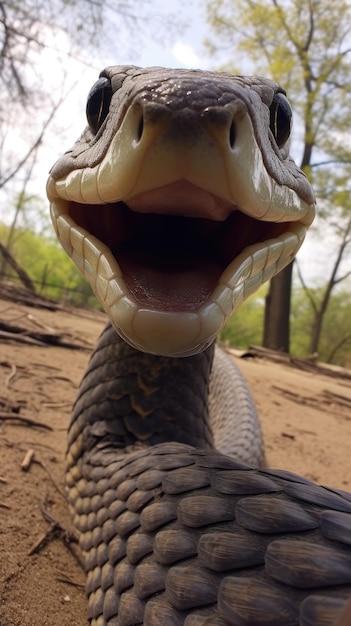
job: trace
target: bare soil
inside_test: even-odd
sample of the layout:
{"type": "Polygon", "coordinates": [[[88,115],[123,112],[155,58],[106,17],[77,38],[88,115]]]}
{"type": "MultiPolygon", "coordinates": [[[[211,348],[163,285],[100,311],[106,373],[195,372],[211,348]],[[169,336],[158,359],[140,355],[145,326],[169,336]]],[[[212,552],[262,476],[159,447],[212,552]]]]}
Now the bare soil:
{"type": "MultiPolygon", "coordinates": [[[[72,405],[91,350],[105,323],[104,315],[79,311],[47,311],[0,299],[0,320],[35,330],[59,333],[69,341],[87,345],[85,349],[74,350],[61,347],[22,344],[0,338],[0,626],[77,626],[85,624],[86,606],[84,591],[84,574],[75,555],[79,554],[74,544],[69,543],[65,531],[72,531],[71,524],[64,495],[64,461],[67,429],[72,405]],[[34,450],[34,457],[27,472],[20,468],[28,450],[34,450]]],[[[267,461],[270,467],[287,469],[305,476],[321,484],[351,491],[351,464],[350,445],[351,423],[351,382],[340,376],[333,378],[314,372],[308,372],[263,358],[238,359],[239,365],[250,384],[261,419],[266,443],[267,461]]]]}

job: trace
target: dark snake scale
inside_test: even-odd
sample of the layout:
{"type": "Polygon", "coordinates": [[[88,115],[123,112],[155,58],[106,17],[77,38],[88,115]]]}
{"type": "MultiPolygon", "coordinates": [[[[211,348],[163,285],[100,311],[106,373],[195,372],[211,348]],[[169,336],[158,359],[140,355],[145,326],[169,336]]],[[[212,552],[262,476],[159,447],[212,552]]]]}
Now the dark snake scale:
{"type": "Polygon", "coordinates": [[[47,187],[55,229],[64,247],[89,280],[111,320],[99,339],[80,387],[68,433],[67,480],[69,502],[87,573],[88,619],[93,626],[349,626],[351,620],[341,615],[351,595],[351,494],[322,487],[287,471],[266,469],[260,428],[246,383],[229,358],[214,347],[214,337],[236,305],[293,259],[313,216],[313,195],[305,178],[288,155],[287,105],[281,88],[270,80],[210,72],[119,67],[106,69],[88,97],[88,127],[72,150],[61,158],[52,170],[47,187]],[[232,176],[231,189],[223,190],[232,176]]]}

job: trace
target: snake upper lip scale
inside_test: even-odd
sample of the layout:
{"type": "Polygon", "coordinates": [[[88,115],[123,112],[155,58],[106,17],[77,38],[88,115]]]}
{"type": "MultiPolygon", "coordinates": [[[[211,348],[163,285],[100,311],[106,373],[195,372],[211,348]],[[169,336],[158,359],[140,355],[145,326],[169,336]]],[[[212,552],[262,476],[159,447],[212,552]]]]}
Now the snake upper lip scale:
{"type": "Polygon", "coordinates": [[[98,298],[121,336],[137,349],[170,356],[188,355],[201,351],[212,342],[229,317],[244,299],[291,261],[301,244],[314,215],[314,197],[306,178],[288,156],[287,145],[290,121],[275,99],[283,91],[272,81],[265,81],[254,90],[239,77],[223,74],[209,76],[202,72],[163,70],[163,84],[159,82],[158,69],[148,73],[142,90],[127,69],[120,85],[118,68],[108,68],[93,89],[87,105],[89,125],[78,144],[55,165],[51,172],[47,187],[53,222],[62,245],[91,284],[98,298]],[[126,98],[121,106],[122,93],[126,98]]]}

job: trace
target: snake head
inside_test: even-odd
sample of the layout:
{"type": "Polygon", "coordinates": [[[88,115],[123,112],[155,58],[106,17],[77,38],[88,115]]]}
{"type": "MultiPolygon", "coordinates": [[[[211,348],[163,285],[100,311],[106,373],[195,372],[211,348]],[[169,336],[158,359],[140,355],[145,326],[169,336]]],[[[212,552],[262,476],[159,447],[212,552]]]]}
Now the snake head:
{"type": "Polygon", "coordinates": [[[160,355],[187,356],[201,351],[212,342],[235,309],[264,282],[273,277],[294,258],[314,217],[314,196],[306,177],[290,157],[288,149],[291,124],[291,109],[282,88],[271,80],[213,72],[116,66],[105,69],[88,96],[87,110],[88,126],[72,149],[61,157],[51,170],[47,186],[54,228],[64,248],[87,279],[118,333],[136,349],[160,355]]]}

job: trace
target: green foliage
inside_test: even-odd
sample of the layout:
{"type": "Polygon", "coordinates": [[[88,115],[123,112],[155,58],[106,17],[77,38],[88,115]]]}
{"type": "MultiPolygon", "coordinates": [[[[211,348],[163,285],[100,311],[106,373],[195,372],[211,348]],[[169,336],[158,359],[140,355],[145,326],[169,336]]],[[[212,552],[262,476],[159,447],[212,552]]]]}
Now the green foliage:
{"type": "MultiPolygon", "coordinates": [[[[351,86],[351,51],[348,45],[351,21],[351,6],[349,0],[340,0],[337,4],[326,0],[313,1],[295,0],[204,0],[207,16],[214,35],[210,38],[210,47],[213,52],[221,50],[227,43],[229,47],[228,54],[235,60],[236,70],[241,62],[240,72],[270,75],[287,89],[290,99],[303,127],[303,141],[305,145],[322,150],[324,155],[328,154],[344,162],[346,154],[351,155],[342,135],[351,126],[351,110],[349,104],[349,97],[351,86]]],[[[302,165],[307,167],[312,164],[310,152],[302,165]]]]}
{"type": "MultiPolygon", "coordinates": [[[[292,296],[290,321],[291,325],[291,353],[296,356],[301,357],[306,357],[309,353],[310,338],[313,321],[313,310],[310,302],[306,296],[305,291],[301,288],[294,288],[292,296]]],[[[322,296],[323,288],[313,290],[317,302],[322,300],[322,296]]]]}
{"type": "MultiPolygon", "coordinates": [[[[318,360],[322,362],[328,362],[345,367],[351,367],[351,292],[347,290],[335,292],[331,298],[327,312],[324,318],[323,331],[318,353],[318,360]]],[[[264,300],[267,288],[263,286],[258,293],[252,296],[245,302],[240,307],[227,323],[220,336],[220,341],[229,345],[245,349],[252,345],[261,345],[264,313],[264,300]]],[[[310,302],[303,288],[295,287],[292,296],[291,319],[291,354],[297,357],[305,357],[309,355],[309,346],[312,326],[314,322],[314,313],[310,302]]],[[[322,301],[325,288],[323,285],[313,290],[313,298],[317,305],[322,301]]]]}
{"type": "MultiPolygon", "coordinates": [[[[42,237],[32,231],[16,229],[11,252],[19,264],[24,268],[34,283],[37,292],[50,298],[77,306],[84,306],[94,308],[98,306],[97,302],[89,285],[71,260],[57,242],[56,238],[42,237]]],[[[7,240],[9,228],[5,225],[0,223],[0,240],[4,245],[7,240]]],[[[16,280],[17,278],[13,270],[7,266],[3,277],[8,280],[16,280]]]]}
{"type": "MultiPolygon", "coordinates": [[[[351,314],[351,294],[349,290],[341,290],[334,293],[330,299],[328,308],[323,320],[323,331],[318,349],[318,359],[323,362],[328,362],[347,367],[351,367],[351,328],[350,324],[351,314]]],[[[302,288],[295,288],[293,294],[291,321],[292,332],[291,353],[297,356],[304,356],[308,355],[308,350],[312,326],[314,322],[314,314],[311,305],[302,288]]],[[[313,289],[313,297],[318,306],[323,300],[325,286],[313,289]]]]}
{"type": "Polygon", "coordinates": [[[323,331],[320,343],[319,351],[321,360],[351,368],[351,328],[350,324],[351,314],[351,295],[349,291],[343,291],[334,295],[331,300],[324,318],[323,331]]]}
{"type": "Polygon", "coordinates": [[[264,285],[259,291],[244,302],[229,320],[221,333],[219,338],[221,342],[237,347],[246,348],[250,345],[260,345],[262,341],[262,334],[264,311],[264,300],[267,289],[264,285]]]}

